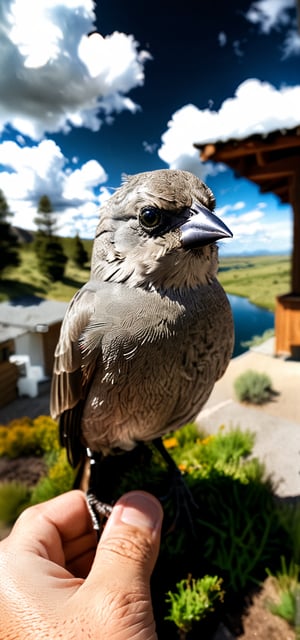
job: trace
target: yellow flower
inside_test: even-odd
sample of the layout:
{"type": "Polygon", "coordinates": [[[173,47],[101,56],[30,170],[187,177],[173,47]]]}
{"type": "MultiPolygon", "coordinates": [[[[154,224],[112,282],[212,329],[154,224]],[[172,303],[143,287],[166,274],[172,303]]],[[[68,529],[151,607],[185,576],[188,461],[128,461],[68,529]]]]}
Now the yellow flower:
{"type": "Polygon", "coordinates": [[[180,463],[177,465],[179,470],[182,472],[186,472],[188,468],[186,464],[182,463],[180,463]]]}
{"type": "Polygon", "coordinates": [[[171,437],[169,438],[165,438],[163,442],[166,449],[169,449],[174,448],[178,446],[178,441],[176,437],[171,437]]]}

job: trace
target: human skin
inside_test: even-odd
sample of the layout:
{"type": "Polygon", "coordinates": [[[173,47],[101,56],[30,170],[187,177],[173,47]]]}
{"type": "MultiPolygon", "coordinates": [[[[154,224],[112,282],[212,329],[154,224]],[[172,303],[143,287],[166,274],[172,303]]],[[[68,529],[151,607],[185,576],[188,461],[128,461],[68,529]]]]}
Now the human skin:
{"type": "Polygon", "coordinates": [[[162,518],[162,509],[158,501],[151,495],[143,492],[132,492],[123,496],[115,505],[98,544],[86,503],[85,495],[80,491],[72,491],[44,503],[30,508],[23,512],[15,524],[9,536],[0,543],[0,640],[86,640],[90,638],[94,640],[153,640],[157,638],[150,594],[150,578],[158,555],[162,518]]]}

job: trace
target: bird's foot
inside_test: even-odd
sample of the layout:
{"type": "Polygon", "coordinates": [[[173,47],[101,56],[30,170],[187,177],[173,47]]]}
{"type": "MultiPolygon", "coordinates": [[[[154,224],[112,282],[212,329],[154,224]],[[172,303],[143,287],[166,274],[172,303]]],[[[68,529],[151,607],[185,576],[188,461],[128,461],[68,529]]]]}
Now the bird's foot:
{"type": "Polygon", "coordinates": [[[99,538],[104,527],[105,523],[112,511],[112,506],[98,500],[94,493],[89,490],[86,494],[86,498],[89,512],[93,523],[93,527],[97,532],[99,538]]]}

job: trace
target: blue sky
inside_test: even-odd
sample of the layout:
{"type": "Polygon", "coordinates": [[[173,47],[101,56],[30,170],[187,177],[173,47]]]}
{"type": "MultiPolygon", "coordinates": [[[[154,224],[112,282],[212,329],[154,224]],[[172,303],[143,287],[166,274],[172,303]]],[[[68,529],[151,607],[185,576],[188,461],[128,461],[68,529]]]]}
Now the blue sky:
{"type": "Polygon", "coordinates": [[[73,235],[77,232],[83,237],[93,237],[101,204],[120,183],[122,174],[170,167],[191,170],[209,184],[216,196],[218,213],[233,231],[234,239],[221,247],[221,252],[244,254],[254,251],[289,251],[291,247],[292,219],[290,207],[281,205],[273,194],[262,195],[256,186],[236,177],[224,166],[201,162],[192,143],[217,139],[242,138],[247,135],[295,127],[300,123],[300,38],[297,30],[296,0],[231,0],[225,3],[218,0],[153,1],[147,4],[134,0],[38,0],[0,0],[0,185],[9,203],[16,225],[33,230],[38,200],[45,192],[50,198],[58,217],[61,235],[73,235]]]}

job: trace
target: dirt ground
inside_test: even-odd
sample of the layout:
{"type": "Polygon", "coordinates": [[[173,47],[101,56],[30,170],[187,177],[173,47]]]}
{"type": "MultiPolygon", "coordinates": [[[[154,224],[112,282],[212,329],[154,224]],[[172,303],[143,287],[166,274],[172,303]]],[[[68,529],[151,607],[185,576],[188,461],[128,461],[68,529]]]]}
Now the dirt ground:
{"type": "Polygon", "coordinates": [[[243,619],[244,633],[238,636],[239,640],[296,640],[296,635],[294,630],[290,627],[286,621],[272,614],[269,610],[267,604],[269,602],[278,602],[278,596],[272,578],[267,578],[260,593],[254,597],[253,602],[249,607],[247,614],[244,615],[243,619]]]}

